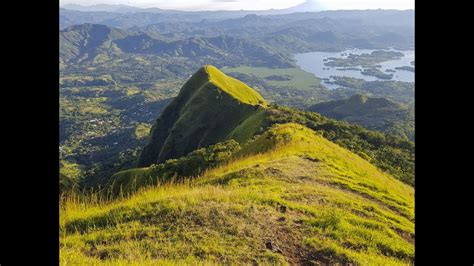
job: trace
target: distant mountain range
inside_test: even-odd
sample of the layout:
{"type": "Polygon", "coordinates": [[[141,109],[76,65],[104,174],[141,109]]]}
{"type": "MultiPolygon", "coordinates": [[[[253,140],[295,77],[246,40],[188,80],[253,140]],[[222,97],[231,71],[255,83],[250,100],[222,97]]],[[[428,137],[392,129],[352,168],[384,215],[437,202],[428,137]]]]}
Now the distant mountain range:
{"type": "Polygon", "coordinates": [[[408,26],[413,27],[414,23],[414,10],[408,10],[403,11],[397,10],[352,10],[330,11],[321,11],[316,3],[311,2],[307,2],[292,8],[279,10],[257,11],[199,11],[193,12],[174,10],[166,10],[155,8],[143,9],[119,5],[103,5],[86,7],[74,5],[65,5],[60,8],[60,27],[64,28],[73,24],[94,23],[102,24],[114,27],[119,27],[126,28],[136,26],[144,26],[158,23],[166,21],[183,22],[217,21],[230,19],[241,18],[247,15],[252,15],[272,17],[288,22],[289,20],[314,19],[328,18],[337,19],[349,19],[362,22],[368,25],[401,26],[408,26]]]}
{"type": "MultiPolygon", "coordinates": [[[[66,4],[61,6],[61,8],[70,10],[90,12],[109,12],[122,13],[145,12],[157,13],[170,12],[186,12],[186,11],[162,9],[158,8],[142,8],[133,6],[125,5],[119,5],[99,4],[86,6],[77,4],[66,4]]],[[[287,14],[297,12],[315,12],[324,10],[324,7],[316,0],[308,0],[303,3],[293,7],[282,9],[275,9],[260,11],[255,10],[255,11],[250,10],[244,11],[228,11],[231,12],[238,12],[242,13],[249,12],[263,14],[287,14]]],[[[205,10],[200,12],[206,12],[205,10]]]]}
{"type": "Polygon", "coordinates": [[[91,62],[99,58],[111,58],[118,57],[124,54],[133,55],[169,56],[178,57],[219,57],[222,61],[226,58],[231,61],[233,57],[242,57],[252,61],[258,64],[278,66],[283,67],[289,66],[288,59],[281,53],[275,52],[261,44],[242,38],[227,36],[222,36],[202,38],[201,37],[187,38],[175,41],[167,41],[153,37],[145,33],[108,27],[103,25],[91,24],[69,26],[60,32],[60,61],[65,64],[82,62],[87,61],[91,62]]]}

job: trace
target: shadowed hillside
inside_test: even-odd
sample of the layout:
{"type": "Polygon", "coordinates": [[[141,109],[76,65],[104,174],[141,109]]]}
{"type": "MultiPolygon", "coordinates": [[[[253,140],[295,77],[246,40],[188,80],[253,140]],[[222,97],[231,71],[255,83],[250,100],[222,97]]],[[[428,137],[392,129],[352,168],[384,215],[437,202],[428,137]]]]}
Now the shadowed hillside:
{"type": "Polygon", "coordinates": [[[401,105],[384,98],[370,98],[360,94],[356,94],[349,98],[350,99],[325,102],[317,104],[309,108],[310,110],[332,118],[358,124],[373,130],[377,130],[381,131],[408,139],[414,140],[414,112],[407,107],[401,105]]]}

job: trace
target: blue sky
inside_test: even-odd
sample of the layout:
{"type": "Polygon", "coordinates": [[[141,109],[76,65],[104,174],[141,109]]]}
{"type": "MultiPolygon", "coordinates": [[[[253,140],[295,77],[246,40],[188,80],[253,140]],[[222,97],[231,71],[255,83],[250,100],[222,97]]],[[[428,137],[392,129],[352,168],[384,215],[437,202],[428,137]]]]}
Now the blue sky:
{"type": "MultiPolygon", "coordinates": [[[[93,5],[96,4],[121,4],[142,7],[146,8],[151,7],[156,7],[166,9],[197,10],[238,10],[242,9],[249,10],[254,10],[279,9],[291,7],[306,2],[303,0],[171,0],[84,0],[60,0],[60,5],[69,4],[93,5]]],[[[316,1],[326,9],[334,10],[335,9],[376,9],[380,8],[385,9],[414,9],[414,0],[309,0],[316,1]]]]}

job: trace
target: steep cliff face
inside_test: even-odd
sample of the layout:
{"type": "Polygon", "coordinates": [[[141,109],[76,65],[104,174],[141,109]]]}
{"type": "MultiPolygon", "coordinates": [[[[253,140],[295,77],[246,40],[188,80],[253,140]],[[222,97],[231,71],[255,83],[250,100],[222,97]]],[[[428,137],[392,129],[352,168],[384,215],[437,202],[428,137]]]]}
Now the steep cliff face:
{"type": "Polygon", "coordinates": [[[140,155],[138,166],[143,167],[155,163],[163,162],[168,159],[180,157],[198,148],[210,145],[226,139],[238,127],[248,119],[260,113],[267,106],[267,102],[254,90],[243,83],[226,75],[213,66],[207,65],[197,71],[184,85],[178,95],[163,112],[152,127],[150,140],[140,155]]]}

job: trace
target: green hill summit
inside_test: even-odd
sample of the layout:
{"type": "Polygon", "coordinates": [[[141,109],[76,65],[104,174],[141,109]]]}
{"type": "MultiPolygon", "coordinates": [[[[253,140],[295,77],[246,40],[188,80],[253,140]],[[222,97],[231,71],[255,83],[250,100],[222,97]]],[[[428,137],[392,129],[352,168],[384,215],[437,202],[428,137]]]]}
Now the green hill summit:
{"type": "Polygon", "coordinates": [[[207,65],[203,67],[208,74],[209,82],[216,86],[218,88],[227,93],[236,99],[243,103],[254,105],[259,105],[266,106],[267,103],[260,94],[250,87],[244,83],[234,78],[228,76],[215,67],[211,65],[207,65]]]}
{"type": "Polygon", "coordinates": [[[232,132],[240,125],[266,108],[268,104],[260,94],[242,82],[226,75],[212,65],[206,65],[198,70],[183,86],[179,94],[162,113],[152,127],[150,140],[140,155],[138,166],[148,166],[154,163],[164,162],[168,159],[180,157],[200,147],[211,145],[228,138],[231,133],[235,139],[240,139],[232,132]]]}

